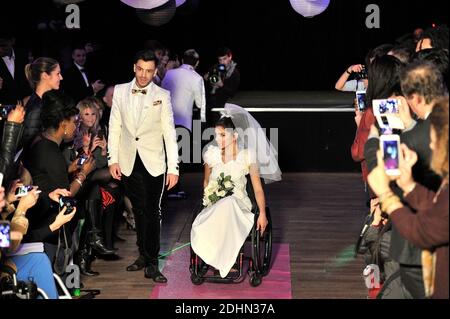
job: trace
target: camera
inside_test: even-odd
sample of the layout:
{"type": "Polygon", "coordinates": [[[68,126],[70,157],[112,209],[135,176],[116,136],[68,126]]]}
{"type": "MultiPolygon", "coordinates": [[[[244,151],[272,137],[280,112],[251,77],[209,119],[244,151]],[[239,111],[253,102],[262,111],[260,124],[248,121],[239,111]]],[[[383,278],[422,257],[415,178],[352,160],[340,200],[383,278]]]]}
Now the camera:
{"type": "Polygon", "coordinates": [[[9,276],[5,276],[0,279],[0,299],[6,300],[21,299],[36,299],[39,295],[38,288],[36,284],[33,279],[26,281],[19,281],[14,273],[13,275],[9,276]]]}
{"type": "Polygon", "coordinates": [[[10,236],[11,227],[10,226],[10,222],[8,221],[0,221],[0,249],[3,248],[9,248],[10,246],[11,239],[10,236]]]}
{"type": "Polygon", "coordinates": [[[223,80],[224,76],[226,72],[226,66],[223,64],[218,64],[220,65],[216,65],[210,70],[208,80],[211,84],[215,84],[222,80],[223,80]]]}
{"type": "Polygon", "coordinates": [[[61,210],[65,207],[67,207],[67,209],[65,213],[63,214],[66,215],[71,214],[75,208],[77,204],[77,200],[71,197],[67,197],[61,196],[59,200],[59,205],[61,210]]]}
{"type": "Polygon", "coordinates": [[[21,186],[17,188],[15,193],[16,197],[22,197],[27,195],[33,188],[33,186],[29,185],[25,186],[21,186]]]}
{"type": "Polygon", "coordinates": [[[0,104],[0,120],[7,118],[8,115],[10,111],[12,111],[17,106],[13,105],[4,105],[0,104]]]}
{"type": "Polygon", "coordinates": [[[366,69],[366,68],[363,64],[362,69],[360,72],[355,72],[355,76],[357,80],[361,80],[369,78],[368,77],[366,69]]]}
{"type": "Polygon", "coordinates": [[[97,137],[101,139],[103,139],[105,137],[105,133],[103,129],[100,129],[97,133],[97,137]]]}

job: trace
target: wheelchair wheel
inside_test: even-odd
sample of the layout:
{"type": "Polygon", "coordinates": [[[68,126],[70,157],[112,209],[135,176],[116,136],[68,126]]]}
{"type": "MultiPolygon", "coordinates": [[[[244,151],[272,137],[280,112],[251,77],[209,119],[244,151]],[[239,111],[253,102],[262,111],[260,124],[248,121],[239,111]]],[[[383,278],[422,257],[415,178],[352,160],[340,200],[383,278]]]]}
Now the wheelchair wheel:
{"type": "Polygon", "coordinates": [[[266,276],[269,272],[270,268],[272,253],[272,224],[271,220],[270,211],[268,207],[266,207],[266,212],[268,220],[268,224],[265,233],[261,238],[256,230],[252,235],[253,257],[254,270],[262,276],[266,276]]]}
{"type": "Polygon", "coordinates": [[[190,278],[192,283],[195,285],[199,285],[203,284],[204,280],[204,279],[198,276],[194,273],[192,273],[190,278]]]}
{"type": "Polygon", "coordinates": [[[262,279],[261,275],[256,274],[258,273],[254,273],[250,276],[249,280],[250,284],[252,287],[256,287],[260,285],[262,283],[262,279]]]}

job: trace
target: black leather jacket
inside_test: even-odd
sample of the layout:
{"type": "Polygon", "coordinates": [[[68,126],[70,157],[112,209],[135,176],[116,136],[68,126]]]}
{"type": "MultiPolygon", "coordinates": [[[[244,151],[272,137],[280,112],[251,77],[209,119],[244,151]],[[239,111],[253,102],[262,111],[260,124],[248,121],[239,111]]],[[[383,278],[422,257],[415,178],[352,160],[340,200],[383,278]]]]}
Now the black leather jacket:
{"type": "Polygon", "coordinates": [[[12,122],[6,122],[4,125],[4,129],[0,149],[0,171],[4,176],[5,181],[8,175],[12,174],[11,169],[14,163],[14,158],[16,154],[17,148],[20,141],[23,130],[23,124],[20,124],[12,122]]]}

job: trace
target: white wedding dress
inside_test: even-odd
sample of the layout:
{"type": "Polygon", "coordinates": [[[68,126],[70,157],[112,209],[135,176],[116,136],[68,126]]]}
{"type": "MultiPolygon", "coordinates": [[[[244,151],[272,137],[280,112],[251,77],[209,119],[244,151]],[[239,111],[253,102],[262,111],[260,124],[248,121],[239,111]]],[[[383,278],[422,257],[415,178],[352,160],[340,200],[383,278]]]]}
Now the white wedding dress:
{"type": "Polygon", "coordinates": [[[230,175],[234,185],[233,195],[223,198],[214,204],[203,209],[196,218],[193,223],[191,231],[191,246],[195,253],[207,264],[219,270],[221,278],[226,277],[236,261],[240,249],[244,243],[252,228],[254,223],[254,215],[251,211],[251,202],[247,194],[246,189],[247,180],[246,176],[249,172],[251,160],[251,152],[245,149],[239,151],[235,160],[223,163],[220,149],[215,146],[210,146],[204,155],[204,162],[213,169],[209,178],[209,183],[217,179],[221,174],[230,175]]]}

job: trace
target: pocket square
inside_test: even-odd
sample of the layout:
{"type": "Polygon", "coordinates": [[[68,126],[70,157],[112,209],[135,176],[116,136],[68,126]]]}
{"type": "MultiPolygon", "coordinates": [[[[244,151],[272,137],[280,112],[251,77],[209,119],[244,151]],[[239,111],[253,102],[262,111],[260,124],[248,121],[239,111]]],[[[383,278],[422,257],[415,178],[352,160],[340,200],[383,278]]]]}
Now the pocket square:
{"type": "Polygon", "coordinates": [[[157,106],[162,104],[162,100],[158,100],[153,102],[153,106],[157,106]]]}

